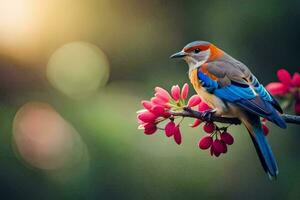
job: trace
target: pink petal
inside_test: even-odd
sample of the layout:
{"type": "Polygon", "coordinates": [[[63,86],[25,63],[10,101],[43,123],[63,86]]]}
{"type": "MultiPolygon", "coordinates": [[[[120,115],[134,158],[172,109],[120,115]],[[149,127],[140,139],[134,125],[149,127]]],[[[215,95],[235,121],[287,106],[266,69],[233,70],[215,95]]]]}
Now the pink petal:
{"type": "Polygon", "coordinates": [[[213,142],[212,146],[213,144],[214,152],[217,153],[222,153],[224,151],[224,147],[221,141],[217,139],[213,142]]]}
{"type": "Polygon", "coordinates": [[[156,120],[157,116],[152,113],[148,111],[144,111],[146,112],[141,113],[138,115],[138,119],[142,121],[147,123],[150,122],[154,122],[156,120]]]}
{"type": "Polygon", "coordinates": [[[175,142],[179,145],[181,144],[181,140],[182,140],[179,126],[178,124],[174,129],[174,134],[173,134],[175,142]]]}
{"type": "Polygon", "coordinates": [[[198,119],[194,120],[193,124],[190,124],[190,127],[194,128],[198,126],[203,122],[201,121],[203,120],[198,119]]]}
{"type": "Polygon", "coordinates": [[[223,132],[221,135],[221,140],[225,143],[229,145],[230,145],[234,143],[234,139],[231,134],[230,134],[227,132],[223,132]]]}
{"type": "Polygon", "coordinates": [[[212,122],[208,122],[204,125],[203,126],[203,130],[207,133],[213,133],[215,129],[215,124],[212,122]]]}
{"type": "Polygon", "coordinates": [[[295,110],[296,115],[300,115],[300,100],[296,100],[295,107],[294,106],[295,110]]]}
{"type": "Polygon", "coordinates": [[[199,111],[203,112],[204,111],[212,109],[206,104],[206,103],[202,101],[199,105],[198,110],[199,111]]]}
{"type": "Polygon", "coordinates": [[[164,89],[160,87],[156,87],[155,89],[156,95],[160,96],[158,97],[164,99],[165,101],[169,101],[170,97],[170,94],[164,89]]]}
{"type": "Polygon", "coordinates": [[[199,142],[199,145],[198,143],[199,148],[204,150],[210,148],[213,142],[213,141],[212,137],[208,136],[206,136],[202,138],[199,142]]]}
{"type": "Polygon", "coordinates": [[[164,105],[167,103],[164,101],[159,98],[155,97],[154,97],[150,99],[152,100],[151,101],[153,104],[165,106],[164,105]]]}
{"type": "Polygon", "coordinates": [[[160,116],[164,116],[165,112],[165,110],[163,106],[159,105],[155,105],[151,110],[151,112],[155,115],[159,117],[160,116]]]}
{"type": "Polygon", "coordinates": [[[144,125],[144,133],[148,135],[150,135],[156,132],[157,128],[155,124],[153,123],[148,123],[144,125]]]}
{"type": "Polygon", "coordinates": [[[185,83],[182,89],[181,96],[182,99],[186,99],[188,95],[189,87],[187,83],[185,83]]]}
{"type": "Polygon", "coordinates": [[[285,95],[288,91],[288,87],[283,84],[284,83],[276,82],[271,82],[273,83],[269,83],[266,87],[267,90],[273,95],[285,95]]]}
{"type": "Polygon", "coordinates": [[[277,76],[280,82],[284,84],[284,85],[288,87],[290,85],[292,78],[290,74],[287,70],[283,69],[281,69],[277,71],[277,76]]]}
{"type": "Polygon", "coordinates": [[[300,75],[297,71],[296,73],[294,73],[292,80],[292,85],[296,87],[300,87],[300,75]]]}
{"type": "Polygon", "coordinates": [[[152,110],[151,109],[153,105],[152,104],[152,102],[144,100],[141,102],[141,103],[144,108],[148,110],[152,110]]]}
{"type": "Polygon", "coordinates": [[[167,137],[169,137],[173,135],[174,135],[175,127],[176,126],[174,122],[172,121],[170,121],[170,122],[166,124],[165,129],[165,133],[167,137]]]}
{"type": "Polygon", "coordinates": [[[193,107],[201,103],[201,98],[197,95],[193,95],[189,100],[187,106],[189,107],[193,107]]]}
{"type": "Polygon", "coordinates": [[[169,99],[164,96],[160,95],[162,94],[157,93],[156,92],[155,97],[166,103],[169,102],[169,99]]]}
{"type": "Polygon", "coordinates": [[[175,101],[178,101],[180,98],[180,89],[178,85],[174,86],[172,86],[171,91],[172,96],[175,101]]]}

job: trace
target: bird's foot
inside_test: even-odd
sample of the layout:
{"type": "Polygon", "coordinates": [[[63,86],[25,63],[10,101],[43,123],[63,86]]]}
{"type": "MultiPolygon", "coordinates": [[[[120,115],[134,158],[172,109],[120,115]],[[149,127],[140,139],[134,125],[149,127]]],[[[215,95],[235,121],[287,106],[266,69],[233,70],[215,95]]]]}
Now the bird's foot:
{"type": "Polygon", "coordinates": [[[218,111],[215,109],[211,109],[209,110],[203,111],[202,116],[201,117],[206,121],[210,121],[208,122],[212,121],[212,116],[218,111]]]}

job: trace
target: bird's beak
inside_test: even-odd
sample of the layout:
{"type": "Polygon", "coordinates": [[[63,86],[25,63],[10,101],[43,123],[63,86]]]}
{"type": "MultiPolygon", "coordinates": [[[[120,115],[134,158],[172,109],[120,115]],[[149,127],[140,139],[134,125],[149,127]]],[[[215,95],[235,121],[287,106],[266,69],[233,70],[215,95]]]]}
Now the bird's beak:
{"type": "Polygon", "coordinates": [[[179,52],[178,52],[170,56],[171,59],[176,58],[181,58],[186,56],[187,54],[185,52],[181,51],[179,52]]]}

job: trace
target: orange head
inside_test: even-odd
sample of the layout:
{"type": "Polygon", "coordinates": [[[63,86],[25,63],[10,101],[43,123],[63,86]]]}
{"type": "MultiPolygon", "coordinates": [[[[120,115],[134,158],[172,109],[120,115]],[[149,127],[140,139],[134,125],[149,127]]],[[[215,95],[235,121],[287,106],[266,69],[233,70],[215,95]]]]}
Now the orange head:
{"type": "Polygon", "coordinates": [[[185,60],[189,66],[190,70],[198,67],[202,65],[208,61],[212,61],[216,59],[221,57],[224,54],[223,51],[218,48],[214,45],[208,42],[204,41],[195,41],[186,45],[180,52],[174,54],[169,58],[181,58],[185,60]]]}

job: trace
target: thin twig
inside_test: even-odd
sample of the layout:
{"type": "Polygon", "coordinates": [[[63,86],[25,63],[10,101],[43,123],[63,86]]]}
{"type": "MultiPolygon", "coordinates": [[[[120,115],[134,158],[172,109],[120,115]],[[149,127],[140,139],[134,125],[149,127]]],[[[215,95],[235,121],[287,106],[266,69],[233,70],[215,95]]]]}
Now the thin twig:
{"type": "MultiPolygon", "coordinates": [[[[175,116],[179,116],[186,117],[195,118],[199,119],[203,121],[208,121],[210,120],[216,122],[231,124],[237,125],[241,124],[241,122],[238,118],[234,118],[215,116],[214,114],[209,118],[205,116],[204,112],[201,112],[193,110],[189,108],[185,108],[182,112],[172,112],[172,115],[175,116]]],[[[300,124],[300,116],[285,114],[281,114],[282,118],[287,122],[285,123],[300,124]]]]}

